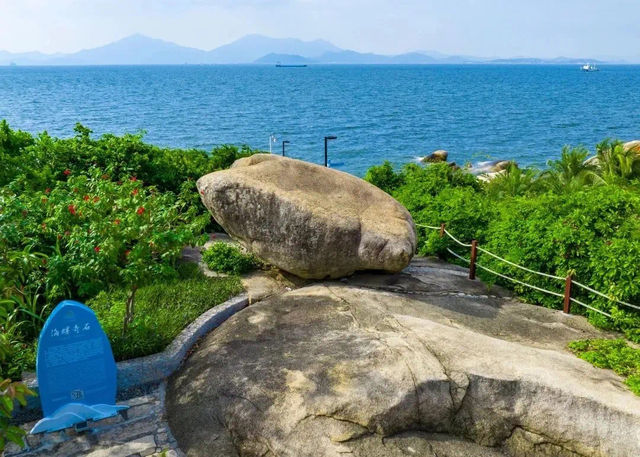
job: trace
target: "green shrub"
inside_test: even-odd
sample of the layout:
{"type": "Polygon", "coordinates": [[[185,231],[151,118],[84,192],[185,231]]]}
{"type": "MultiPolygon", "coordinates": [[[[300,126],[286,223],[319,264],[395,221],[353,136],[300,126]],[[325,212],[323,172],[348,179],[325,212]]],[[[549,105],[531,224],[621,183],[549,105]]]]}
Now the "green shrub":
{"type": "Polygon", "coordinates": [[[211,167],[215,170],[227,169],[238,159],[250,156],[257,152],[246,146],[242,146],[242,148],[238,148],[237,146],[229,145],[223,145],[216,148],[214,148],[210,154],[211,167]]]}
{"type": "Polygon", "coordinates": [[[35,137],[25,132],[11,130],[5,121],[0,121],[0,163],[4,164],[0,172],[0,187],[7,184],[22,176],[30,188],[42,190],[53,185],[56,181],[65,180],[65,171],[69,170],[73,176],[80,174],[91,168],[100,168],[113,180],[124,180],[131,176],[135,176],[147,184],[155,186],[161,191],[178,192],[185,181],[197,179],[206,174],[219,169],[228,168],[237,158],[249,156],[255,152],[245,145],[241,148],[231,145],[223,145],[214,149],[209,153],[203,150],[191,149],[162,148],[148,144],[143,141],[143,133],[118,136],[107,134],[95,139],[91,135],[92,131],[80,124],[76,124],[74,137],[61,139],[52,137],[45,132],[35,137]]]}
{"type": "MultiPolygon", "coordinates": [[[[31,247],[46,255],[37,269],[43,278],[41,286],[49,300],[56,301],[64,297],[88,298],[111,285],[127,285],[130,289],[129,311],[124,322],[124,331],[131,322],[136,290],[145,284],[163,277],[175,276],[174,266],[184,246],[202,244],[206,238],[201,235],[209,219],[208,215],[198,215],[196,207],[188,206],[171,192],[159,193],[154,187],[144,187],[135,176],[120,182],[111,181],[98,169],[91,169],[76,177],[69,171],[66,181],[60,181],[51,189],[44,192],[28,191],[18,195],[4,189],[0,193],[3,211],[0,215],[0,253],[31,247]]],[[[26,298],[21,289],[23,281],[16,281],[9,296],[14,298],[17,306],[22,306],[26,298]]],[[[31,290],[39,286],[35,277],[27,282],[31,290]]]]}
{"type": "Polygon", "coordinates": [[[392,164],[388,161],[386,161],[380,166],[373,166],[368,169],[364,177],[364,180],[376,186],[382,190],[390,194],[401,185],[404,183],[404,177],[403,173],[396,173],[393,168],[392,164]]]}
{"type": "Polygon", "coordinates": [[[137,310],[136,318],[131,324],[127,333],[122,335],[122,320],[125,314],[128,291],[121,288],[102,292],[86,303],[95,311],[110,340],[116,359],[121,360],[144,356],[162,351],[190,323],[207,310],[227,300],[242,291],[242,285],[237,277],[219,278],[208,278],[201,274],[195,265],[195,270],[191,267],[180,269],[180,279],[149,285],[138,290],[136,302],[137,310]]]}
{"type": "Polygon", "coordinates": [[[583,340],[570,343],[569,347],[577,356],[599,368],[611,369],[624,378],[626,383],[635,394],[640,395],[640,349],[631,347],[622,339],[613,340],[599,339],[594,340],[583,340]]]}
{"type": "MultiPolygon", "coordinates": [[[[640,302],[640,272],[635,266],[640,255],[640,196],[636,191],[615,186],[596,186],[566,195],[544,194],[534,197],[522,197],[496,202],[497,212],[486,229],[484,248],[516,263],[538,271],[563,277],[573,271],[576,280],[614,297],[633,303],[640,302]]],[[[499,272],[556,292],[562,292],[564,286],[562,281],[548,279],[524,272],[487,256],[480,254],[480,262],[499,272]]],[[[561,306],[562,299],[537,292],[523,286],[517,285],[512,287],[526,299],[558,310],[561,306]]],[[[576,286],[573,296],[608,312],[613,311],[612,302],[589,294],[576,286]]],[[[592,321],[604,324],[600,317],[589,310],[592,321]]],[[[575,312],[585,312],[581,307],[574,306],[575,312]]]]}
{"type": "MultiPolygon", "coordinates": [[[[409,210],[416,223],[434,226],[446,221],[449,230],[454,236],[467,241],[473,239],[483,240],[483,231],[491,217],[493,207],[481,192],[480,183],[474,176],[462,170],[453,168],[445,163],[437,163],[424,167],[414,164],[405,165],[402,174],[402,183],[391,194],[409,210]]],[[[448,238],[440,238],[437,232],[419,227],[418,252],[422,255],[447,255],[445,250],[448,246],[455,251],[460,251],[459,247],[453,245],[448,238]]]]}
{"type": "Polygon", "coordinates": [[[245,254],[237,247],[232,244],[223,242],[216,242],[209,248],[203,252],[203,260],[211,270],[222,273],[235,274],[244,274],[254,269],[258,266],[258,262],[256,258],[250,255],[245,254]]]}
{"type": "MultiPolygon", "coordinates": [[[[23,448],[24,444],[24,439],[26,432],[19,427],[12,424],[11,421],[15,402],[18,402],[22,406],[26,405],[26,398],[36,394],[27,388],[25,384],[18,382],[13,382],[9,379],[4,379],[0,376],[0,455],[3,455],[7,442],[12,442],[23,448]]],[[[5,334],[0,334],[0,361],[4,361],[6,357],[10,354],[12,350],[11,345],[5,334]]]]}

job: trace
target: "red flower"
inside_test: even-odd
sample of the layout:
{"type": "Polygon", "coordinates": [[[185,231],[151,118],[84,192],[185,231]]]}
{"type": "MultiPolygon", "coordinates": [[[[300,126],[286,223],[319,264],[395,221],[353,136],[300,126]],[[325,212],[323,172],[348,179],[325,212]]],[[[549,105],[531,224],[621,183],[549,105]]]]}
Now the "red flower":
{"type": "Polygon", "coordinates": [[[63,172],[63,173],[65,176],[69,176],[71,173],[72,172],[68,169],[65,169],[63,172]]]}
{"type": "Polygon", "coordinates": [[[70,234],[70,233],[68,230],[64,232],[65,237],[66,236],[69,236],[70,234]]]}
{"type": "Polygon", "coordinates": [[[84,201],[87,201],[91,198],[87,195],[84,195],[83,198],[84,201]]]}
{"type": "Polygon", "coordinates": [[[50,188],[46,188],[45,191],[46,194],[48,194],[52,191],[51,190],[50,188]]]}
{"type": "Polygon", "coordinates": [[[47,260],[46,258],[42,258],[42,265],[46,265],[47,264],[47,260]]]}
{"type": "Polygon", "coordinates": [[[93,198],[93,202],[96,203],[100,200],[98,196],[96,196],[93,198]]]}
{"type": "Polygon", "coordinates": [[[58,234],[57,237],[57,238],[59,241],[62,237],[62,235],[58,234]]]}
{"type": "Polygon", "coordinates": [[[68,210],[72,215],[76,215],[76,209],[75,205],[72,204],[68,206],[68,210]]]}
{"type": "Polygon", "coordinates": [[[125,250],[124,254],[125,256],[129,256],[129,255],[131,251],[129,250],[125,250]]]}
{"type": "Polygon", "coordinates": [[[78,192],[78,188],[76,187],[77,188],[73,188],[73,192],[76,193],[78,192]]]}
{"type": "Polygon", "coordinates": [[[47,198],[44,198],[44,196],[41,200],[44,205],[47,201],[47,198]]]}
{"type": "Polygon", "coordinates": [[[135,181],[133,182],[137,181],[137,177],[136,176],[132,176],[130,179],[130,181],[135,181]]]}
{"type": "Polygon", "coordinates": [[[136,212],[138,215],[142,215],[145,211],[145,208],[141,206],[141,207],[138,208],[136,212]]]}
{"type": "Polygon", "coordinates": [[[138,196],[138,191],[139,193],[138,189],[134,189],[132,192],[132,195],[136,196],[137,194],[138,196]]]}
{"type": "Polygon", "coordinates": [[[115,219],[114,222],[115,225],[119,225],[121,222],[121,220],[119,219],[115,219]]]}
{"type": "Polygon", "coordinates": [[[101,248],[99,246],[95,246],[97,247],[94,247],[94,251],[97,253],[99,253],[101,248]]]}

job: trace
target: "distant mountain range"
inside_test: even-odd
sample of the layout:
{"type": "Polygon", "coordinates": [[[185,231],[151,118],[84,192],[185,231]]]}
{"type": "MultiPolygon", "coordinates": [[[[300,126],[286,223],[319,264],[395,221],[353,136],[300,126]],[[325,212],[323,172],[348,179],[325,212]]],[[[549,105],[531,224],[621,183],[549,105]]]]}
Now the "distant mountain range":
{"type": "Polygon", "coordinates": [[[280,62],[284,64],[476,64],[480,63],[511,64],[554,64],[607,63],[594,59],[560,58],[550,59],[526,58],[494,59],[466,56],[446,55],[436,52],[420,51],[396,55],[385,55],[340,49],[331,43],[323,40],[307,41],[289,38],[284,39],[272,38],[259,35],[248,35],[231,43],[209,51],[182,46],[166,41],[136,34],[103,46],[67,54],[45,54],[37,52],[19,53],[0,51],[0,65],[142,65],[165,64],[272,64],[280,62]]]}

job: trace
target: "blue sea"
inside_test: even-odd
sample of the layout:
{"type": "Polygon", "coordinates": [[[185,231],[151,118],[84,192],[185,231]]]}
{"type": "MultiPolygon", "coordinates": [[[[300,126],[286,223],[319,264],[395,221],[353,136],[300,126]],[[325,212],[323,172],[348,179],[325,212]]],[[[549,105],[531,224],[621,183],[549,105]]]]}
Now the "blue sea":
{"type": "Polygon", "coordinates": [[[593,150],[596,143],[608,137],[630,140],[640,138],[640,66],[606,66],[596,73],[584,73],[576,66],[311,66],[304,68],[279,68],[268,66],[184,66],[40,67],[0,67],[0,119],[7,119],[12,127],[35,133],[45,130],[55,136],[72,137],[75,123],[80,122],[98,134],[146,131],[145,141],[164,146],[208,149],[224,143],[245,144],[269,151],[271,134],[278,139],[272,150],[281,152],[281,140],[289,140],[287,155],[318,163],[324,160],[323,136],[336,135],[338,139],[330,143],[329,156],[336,167],[361,176],[368,167],[388,159],[398,166],[442,148],[450,151],[450,159],[460,164],[491,159],[514,159],[522,165],[544,165],[548,159],[558,157],[563,145],[583,145],[593,150]]]}

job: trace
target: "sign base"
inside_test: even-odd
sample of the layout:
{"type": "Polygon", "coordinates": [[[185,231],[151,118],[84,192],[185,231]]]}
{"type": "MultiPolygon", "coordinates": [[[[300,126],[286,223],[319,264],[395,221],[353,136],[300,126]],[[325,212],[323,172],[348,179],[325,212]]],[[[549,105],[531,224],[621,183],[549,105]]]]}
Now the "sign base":
{"type": "Polygon", "coordinates": [[[128,406],[123,406],[100,404],[90,406],[85,404],[77,403],[69,403],[56,410],[52,416],[45,417],[36,423],[30,433],[33,434],[58,431],[90,420],[96,421],[115,416],[121,411],[128,409],[128,406]]]}

